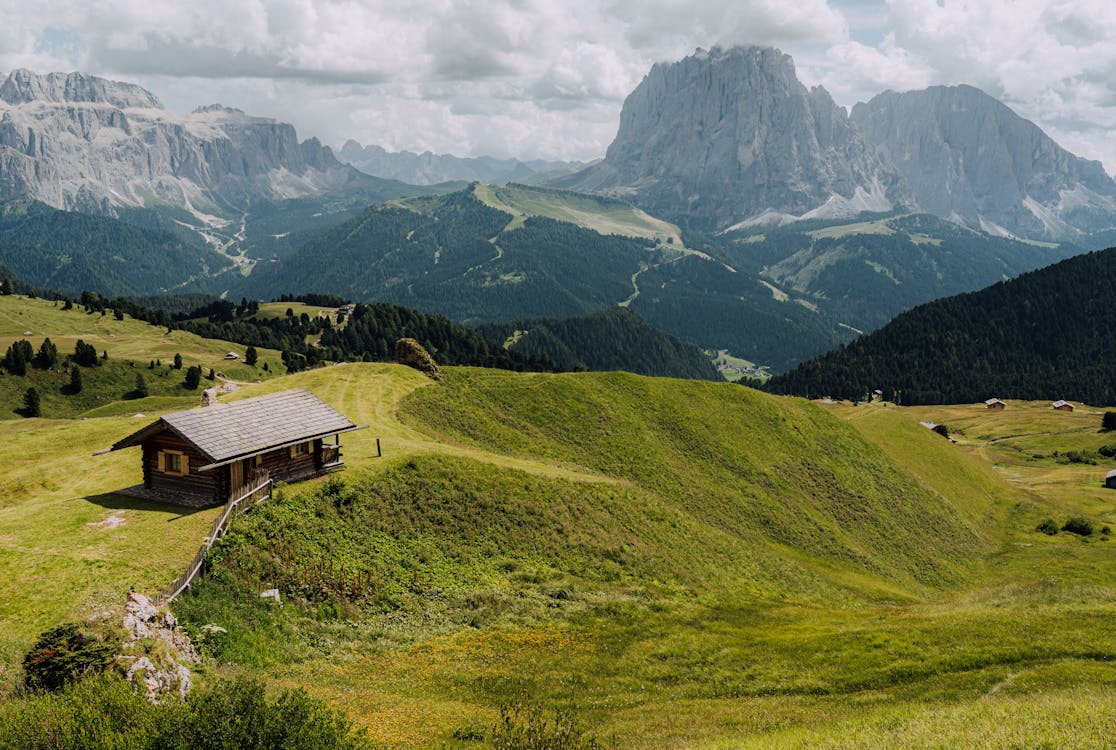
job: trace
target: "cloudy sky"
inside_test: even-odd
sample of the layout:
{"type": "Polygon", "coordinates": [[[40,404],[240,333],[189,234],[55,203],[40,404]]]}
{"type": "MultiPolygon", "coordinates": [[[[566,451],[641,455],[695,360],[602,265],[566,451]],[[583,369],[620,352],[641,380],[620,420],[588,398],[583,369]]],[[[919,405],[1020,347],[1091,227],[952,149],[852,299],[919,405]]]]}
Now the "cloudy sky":
{"type": "Polygon", "coordinates": [[[33,3],[4,0],[0,37],[0,73],[22,66],[41,72],[78,70],[140,83],[155,92],[171,110],[183,112],[213,101],[295,123],[301,137],[315,136],[335,147],[348,138],[389,148],[473,155],[585,160],[600,157],[615,134],[621,102],[654,62],[680,59],[699,47],[751,43],[774,45],[793,55],[804,83],[823,84],[840,104],[851,105],[885,89],[905,90],[940,83],[969,83],[985,89],[1040,125],[1070,151],[1103,161],[1111,174],[1116,168],[1116,85],[1116,6],[1109,0],[517,0],[179,0],[37,0],[33,3]]]}

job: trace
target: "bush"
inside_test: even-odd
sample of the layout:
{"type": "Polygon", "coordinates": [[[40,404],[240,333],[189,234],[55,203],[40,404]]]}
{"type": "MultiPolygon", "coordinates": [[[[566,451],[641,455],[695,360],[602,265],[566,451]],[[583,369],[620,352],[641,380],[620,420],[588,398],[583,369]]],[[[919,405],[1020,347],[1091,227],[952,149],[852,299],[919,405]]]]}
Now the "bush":
{"type": "Polygon", "coordinates": [[[1099,454],[1107,458],[1112,458],[1116,457],[1116,444],[1112,444],[1108,445],[1102,446],[1097,450],[1099,454]]]}
{"type": "Polygon", "coordinates": [[[500,708],[500,718],[492,730],[491,743],[494,750],[597,750],[602,747],[595,737],[584,732],[573,719],[559,712],[555,714],[553,721],[547,719],[539,708],[518,706],[500,708]]]}
{"type": "Polygon", "coordinates": [[[102,677],[75,683],[56,693],[40,694],[0,704],[0,748],[127,748],[131,750],[187,750],[236,748],[240,750],[363,750],[369,746],[363,735],[353,731],[349,721],[301,691],[287,691],[274,700],[268,700],[262,683],[246,680],[217,682],[213,687],[194,690],[185,701],[171,699],[160,705],[151,704],[126,681],[102,677]]]}
{"type": "Polygon", "coordinates": [[[1102,431],[1116,431],[1116,412],[1110,411],[1106,411],[1102,418],[1102,431]]]}
{"type": "Polygon", "coordinates": [[[947,425],[942,424],[938,424],[933,427],[933,431],[942,436],[946,438],[950,438],[950,431],[947,425]]]}
{"type": "Polygon", "coordinates": [[[1036,531],[1052,536],[1058,533],[1059,529],[1055,521],[1051,518],[1045,519],[1036,526],[1036,531]]]}
{"type": "Polygon", "coordinates": [[[1082,536],[1091,536],[1094,530],[1094,527],[1091,521],[1083,517],[1070,517],[1063,526],[1062,530],[1082,536]]]}
{"type": "Polygon", "coordinates": [[[73,623],[68,623],[44,632],[23,659],[25,685],[32,690],[42,690],[55,691],[84,676],[105,672],[113,663],[118,644],[109,642],[73,623]]]}

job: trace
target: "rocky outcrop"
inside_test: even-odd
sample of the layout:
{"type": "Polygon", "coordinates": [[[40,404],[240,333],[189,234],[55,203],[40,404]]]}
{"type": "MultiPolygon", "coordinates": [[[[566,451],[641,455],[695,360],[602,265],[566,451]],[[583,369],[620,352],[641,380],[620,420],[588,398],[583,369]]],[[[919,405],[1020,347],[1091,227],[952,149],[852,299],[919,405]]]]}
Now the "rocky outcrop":
{"type": "Polygon", "coordinates": [[[537,173],[570,169],[581,165],[577,163],[538,160],[498,159],[491,157],[459,157],[447,154],[437,154],[427,151],[420,154],[408,151],[390,152],[377,145],[364,146],[350,139],[342,147],[338,154],[340,160],[369,175],[396,180],[415,185],[430,185],[454,181],[500,184],[528,179],[537,173]]]}
{"type": "Polygon", "coordinates": [[[122,624],[127,634],[117,660],[128,679],[144,690],[148,699],[157,702],[167,695],[185,697],[191,687],[191,675],[188,664],[196,664],[199,660],[189,638],[179,626],[176,618],[169,610],[157,608],[148,597],[133,591],[129,595],[122,624]]]}
{"type": "Polygon", "coordinates": [[[15,198],[34,198],[55,207],[112,214],[116,206],[142,206],[162,202],[200,215],[240,209],[252,198],[278,199],[356,188],[372,179],[337,161],[330,150],[314,139],[299,143],[293,126],[217,105],[200,108],[185,116],[165,111],[156,96],[137,86],[78,73],[41,75],[17,69],[0,86],[0,202],[15,198]]]}
{"type": "Polygon", "coordinates": [[[1099,162],[1082,159],[1063,149],[1035,124],[1023,118],[996,99],[975,88],[964,86],[936,86],[906,93],[886,92],[853,107],[851,119],[882,157],[903,176],[921,210],[996,234],[1009,234],[1032,238],[1062,239],[1116,225],[1116,185],[1099,162]]]}
{"type": "Polygon", "coordinates": [[[395,362],[416,369],[437,381],[443,380],[437,363],[424,347],[416,340],[412,338],[404,338],[397,340],[395,346],[395,362]]]}
{"type": "Polygon", "coordinates": [[[899,179],[864,142],[844,112],[821,86],[809,90],[797,79],[792,58],[775,49],[758,47],[705,50],[674,64],[656,64],[624,103],[619,130],[604,160],[559,183],[564,187],[610,193],[627,198],[656,215],[717,230],[754,219],[853,215],[864,210],[888,210],[905,198],[899,179]]]}

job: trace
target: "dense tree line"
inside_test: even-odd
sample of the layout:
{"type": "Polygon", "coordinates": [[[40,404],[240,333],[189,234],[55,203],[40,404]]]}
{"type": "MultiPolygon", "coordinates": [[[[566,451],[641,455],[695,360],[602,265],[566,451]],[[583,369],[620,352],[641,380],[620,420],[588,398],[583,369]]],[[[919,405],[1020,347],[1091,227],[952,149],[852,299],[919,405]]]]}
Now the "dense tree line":
{"type": "Polygon", "coordinates": [[[778,393],[860,399],[874,389],[882,390],[886,398],[906,404],[978,402],[990,397],[1032,399],[1071,399],[1099,405],[1116,404],[1116,370],[1113,366],[1113,353],[1116,349],[1116,248],[1074,257],[1060,263],[981,290],[932,302],[900,315],[884,328],[821,356],[768,383],[768,389],[778,393]]]}
{"type": "Polygon", "coordinates": [[[97,289],[106,294],[139,294],[175,286],[187,280],[231,265],[227,259],[211,250],[198,238],[154,228],[138,226],[111,218],[58,210],[37,202],[9,204],[0,209],[0,263],[29,284],[72,292],[84,289],[97,289]]]}
{"type": "Polygon", "coordinates": [[[626,308],[614,307],[585,317],[561,319],[531,319],[479,326],[477,331],[497,345],[511,342],[509,348],[514,352],[537,358],[551,360],[563,370],[623,370],[643,375],[715,380],[721,379],[708,357],[697,347],[660,331],[626,308]]]}

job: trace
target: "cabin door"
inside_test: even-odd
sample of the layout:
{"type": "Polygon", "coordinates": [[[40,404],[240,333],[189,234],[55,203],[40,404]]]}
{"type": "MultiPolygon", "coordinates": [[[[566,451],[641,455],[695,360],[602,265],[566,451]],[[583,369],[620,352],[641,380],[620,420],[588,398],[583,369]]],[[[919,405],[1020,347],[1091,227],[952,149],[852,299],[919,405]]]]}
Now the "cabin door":
{"type": "Polygon", "coordinates": [[[230,469],[230,492],[235,492],[245,484],[244,471],[243,466],[245,462],[239,461],[235,461],[229,465],[230,469]]]}

